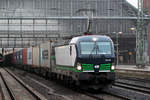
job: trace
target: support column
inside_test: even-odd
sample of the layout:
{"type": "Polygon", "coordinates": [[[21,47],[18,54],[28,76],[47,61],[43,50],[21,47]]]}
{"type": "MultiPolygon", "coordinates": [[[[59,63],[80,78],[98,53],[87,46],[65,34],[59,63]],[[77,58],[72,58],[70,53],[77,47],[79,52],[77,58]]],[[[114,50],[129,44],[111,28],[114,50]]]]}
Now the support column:
{"type": "Polygon", "coordinates": [[[147,33],[146,28],[144,24],[145,23],[144,20],[143,5],[143,0],[138,0],[138,12],[137,27],[136,42],[136,63],[137,67],[142,67],[144,68],[146,64],[147,56],[147,45],[146,47],[147,41],[147,33]]]}

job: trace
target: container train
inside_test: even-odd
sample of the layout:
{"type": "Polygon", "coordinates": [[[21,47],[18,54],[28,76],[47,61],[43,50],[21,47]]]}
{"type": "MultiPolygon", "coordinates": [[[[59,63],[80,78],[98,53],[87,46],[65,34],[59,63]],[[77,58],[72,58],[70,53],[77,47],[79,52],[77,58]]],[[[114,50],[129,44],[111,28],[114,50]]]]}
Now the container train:
{"type": "Polygon", "coordinates": [[[16,64],[14,65],[24,69],[38,74],[45,77],[52,79],[56,79],[61,80],[68,84],[74,84],[81,87],[98,89],[107,87],[113,83],[115,79],[115,69],[114,60],[115,56],[114,51],[114,45],[112,41],[108,36],[94,35],[86,35],[88,36],[83,36],[73,37],[70,41],[66,42],[47,42],[35,47],[26,48],[19,50],[14,50],[13,53],[6,55],[7,56],[11,56],[9,60],[11,59],[12,64],[16,64]]]}

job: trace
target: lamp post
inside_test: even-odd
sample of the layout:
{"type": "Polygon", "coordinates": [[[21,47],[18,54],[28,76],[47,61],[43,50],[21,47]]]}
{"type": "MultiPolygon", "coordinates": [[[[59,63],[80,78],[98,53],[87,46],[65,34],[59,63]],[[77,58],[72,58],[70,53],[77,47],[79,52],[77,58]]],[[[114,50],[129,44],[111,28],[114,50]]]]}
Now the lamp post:
{"type": "Polygon", "coordinates": [[[117,48],[116,52],[117,60],[116,58],[117,61],[117,65],[116,63],[117,67],[119,63],[119,40],[118,42],[119,38],[119,34],[122,34],[122,32],[116,32],[118,33],[114,32],[112,33],[115,33],[116,37],[116,47],[117,45],[116,50],[117,48]]]}

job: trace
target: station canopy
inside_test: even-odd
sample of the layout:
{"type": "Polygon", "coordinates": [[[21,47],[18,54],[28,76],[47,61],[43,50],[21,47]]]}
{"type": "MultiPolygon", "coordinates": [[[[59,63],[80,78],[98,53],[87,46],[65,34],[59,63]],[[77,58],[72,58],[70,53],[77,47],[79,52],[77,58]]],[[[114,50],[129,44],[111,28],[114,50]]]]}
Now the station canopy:
{"type": "Polygon", "coordinates": [[[78,35],[82,34],[87,31],[88,23],[88,19],[90,19],[91,23],[91,27],[90,31],[94,34],[106,34],[113,35],[114,33],[121,32],[126,36],[132,35],[135,36],[135,31],[130,29],[135,27],[136,26],[137,14],[137,9],[126,1],[127,0],[0,0],[0,47],[3,48],[20,48],[34,46],[39,44],[45,41],[54,40],[56,40],[62,37],[70,36],[74,35],[78,35]]]}

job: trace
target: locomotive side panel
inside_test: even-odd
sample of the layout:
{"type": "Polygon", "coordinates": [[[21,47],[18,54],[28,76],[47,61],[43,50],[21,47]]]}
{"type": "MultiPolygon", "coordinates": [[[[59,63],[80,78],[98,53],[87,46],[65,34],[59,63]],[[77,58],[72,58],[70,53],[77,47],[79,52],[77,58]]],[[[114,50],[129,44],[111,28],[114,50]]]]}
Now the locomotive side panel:
{"type": "Polygon", "coordinates": [[[67,66],[72,66],[73,67],[75,65],[76,55],[77,57],[75,45],[66,45],[68,46],[64,46],[56,47],[55,49],[56,61],[56,65],[67,66]]]}

